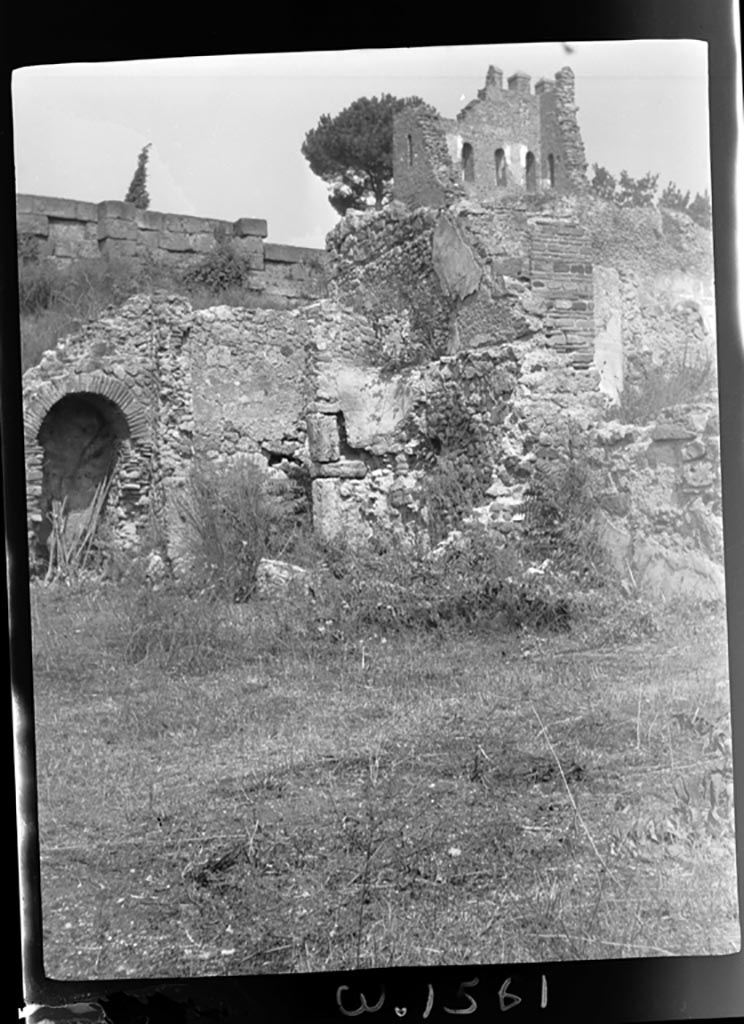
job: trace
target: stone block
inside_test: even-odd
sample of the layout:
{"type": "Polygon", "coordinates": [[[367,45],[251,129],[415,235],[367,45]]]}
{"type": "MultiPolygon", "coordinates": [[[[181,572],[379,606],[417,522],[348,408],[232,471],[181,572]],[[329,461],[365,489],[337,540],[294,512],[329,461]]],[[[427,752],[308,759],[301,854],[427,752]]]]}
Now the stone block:
{"type": "Polygon", "coordinates": [[[158,231],[150,230],[140,230],[136,241],[145,248],[149,250],[157,250],[160,246],[160,237],[158,231]]]}
{"type": "Polygon", "coordinates": [[[78,208],[78,201],[53,197],[29,196],[24,198],[29,201],[22,203],[24,212],[38,213],[61,220],[75,220],[80,219],[78,208]]]}
{"type": "Polygon", "coordinates": [[[685,461],[693,461],[702,458],[706,455],[707,451],[706,444],[699,440],[696,440],[687,445],[682,448],[681,453],[682,459],[685,461]]]}
{"type": "Polygon", "coordinates": [[[162,226],[164,231],[167,232],[181,233],[184,231],[183,218],[181,215],[173,214],[163,214],[163,221],[162,226]]]}
{"type": "Polygon", "coordinates": [[[658,424],[652,429],[651,436],[652,440],[656,442],[675,441],[688,441],[693,440],[695,435],[683,426],[677,423],[666,423],[662,424],[658,424]]]}
{"type": "Polygon", "coordinates": [[[135,222],[137,212],[137,208],[134,204],[121,201],[103,201],[97,205],[97,213],[99,221],[106,221],[112,219],[117,219],[135,222]]]}
{"type": "Polygon", "coordinates": [[[289,263],[315,262],[324,260],[326,254],[324,250],[271,243],[265,243],[264,248],[265,260],[270,262],[289,263]]]}
{"type": "Polygon", "coordinates": [[[685,463],[682,468],[682,479],[686,488],[697,489],[703,489],[712,487],[716,482],[716,476],[711,465],[707,461],[697,460],[696,461],[685,463]]]}
{"type": "Polygon", "coordinates": [[[267,220],[250,218],[241,218],[233,223],[232,228],[235,237],[242,238],[252,236],[260,238],[264,238],[268,235],[267,220]]]}
{"type": "Polygon", "coordinates": [[[324,463],[319,464],[313,467],[311,476],[322,478],[361,479],[367,475],[367,467],[365,463],[360,460],[343,460],[343,461],[324,463]]]}
{"type": "Polygon", "coordinates": [[[38,209],[36,203],[37,197],[31,195],[18,193],[20,194],[16,194],[16,214],[31,214],[44,211],[38,209]]]}
{"type": "Polygon", "coordinates": [[[33,235],[39,237],[47,237],[49,232],[49,224],[48,219],[45,215],[37,213],[24,213],[18,212],[16,218],[17,231],[18,235],[33,235]]]}
{"type": "Polygon", "coordinates": [[[331,539],[338,536],[343,531],[343,520],[341,512],[341,504],[342,500],[338,490],[340,481],[332,479],[313,479],[311,488],[313,528],[318,535],[325,539],[331,539]]]}
{"type": "Polygon", "coordinates": [[[476,291],[481,281],[481,270],[470,247],[465,241],[460,231],[446,216],[442,216],[438,221],[432,237],[432,264],[443,291],[448,296],[462,300],[476,291]]]}
{"type": "Polygon", "coordinates": [[[312,460],[319,463],[326,463],[337,462],[340,457],[340,440],[336,415],[324,415],[310,412],[307,416],[307,425],[309,452],[312,460]]]}
{"type": "Polygon", "coordinates": [[[160,247],[166,251],[171,252],[192,252],[194,250],[187,234],[170,231],[165,231],[160,233],[160,247]]]}
{"type": "Polygon", "coordinates": [[[205,254],[214,250],[216,243],[213,235],[204,233],[190,234],[188,237],[191,247],[191,251],[196,253],[205,254]]]}
{"type": "Polygon", "coordinates": [[[152,231],[162,230],[164,226],[164,214],[152,211],[136,209],[135,218],[135,222],[140,229],[152,231]]]}
{"type": "Polygon", "coordinates": [[[137,227],[133,220],[131,221],[116,219],[105,219],[98,222],[97,234],[98,240],[111,239],[123,239],[132,240],[136,239],[138,232],[137,227]]]}
{"type": "Polygon", "coordinates": [[[248,235],[235,238],[232,243],[236,250],[242,254],[264,254],[264,243],[260,237],[253,235],[248,235]]]}
{"type": "Polygon", "coordinates": [[[189,234],[205,233],[204,232],[211,229],[211,222],[207,219],[189,215],[180,215],[181,226],[181,230],[189,234]]]}
{"type": "Polygon", "coordinates": [[[114,238],[104,238],[99,243],[99,252],[105,256],[115,258],[127,258],[136,256],[137,252],[137,242],[133,240],[114,238]]]}

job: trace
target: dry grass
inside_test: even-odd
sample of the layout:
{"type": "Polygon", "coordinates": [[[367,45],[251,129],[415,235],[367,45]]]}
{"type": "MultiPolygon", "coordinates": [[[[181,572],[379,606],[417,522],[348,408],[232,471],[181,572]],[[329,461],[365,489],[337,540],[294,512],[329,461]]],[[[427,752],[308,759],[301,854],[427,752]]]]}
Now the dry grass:
{"type": "Polygon", "coordinates": [[[158,672],[147,658],[128,666],[121,657],[120,591],[34,587],[33,597],[46,970],[54,977],[174,976],[331,970],[368,967],[727,953],[739,948],[732,814],[724,786],[714,800],[703,784],[730,771],[725,647],[720,613],[665,618],[660,635],[629,645],[601,641],[592,649],[591,627],[560,638],[488,631],[311,639],[282,626],[299,616],[271,600],[222,608],[221,628],[229,631],[232,658],[202,675],[158,672]]]}

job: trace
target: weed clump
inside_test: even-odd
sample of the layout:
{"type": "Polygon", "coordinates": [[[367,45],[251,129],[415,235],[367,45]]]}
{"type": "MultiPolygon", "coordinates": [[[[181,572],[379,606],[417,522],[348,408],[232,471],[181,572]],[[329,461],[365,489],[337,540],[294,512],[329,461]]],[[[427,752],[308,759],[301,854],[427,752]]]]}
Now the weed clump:
{"type": "Polygon", "coordinates": [[[679,405],[711,400],[715,395],[717,380],[715,361],[711,354],[694,358],[684,351],[678,358],[663,364],[653,364],[648,360],[638,359],[629,368],[631,372],[622,396],[620,419],[625,423],[647,424],[653,422],[662,410],[679,405]]]}
{"type": "Polygon", "coordinates": [[[245,602],[255,591],[258,566],[263,558],[277,558],[287,551],[293,539],[300,531],[295,503],[288,491],[269,480],[264,470],[246,457],[226,464],[217,464],[201,459],[195,460],[178,504],[185,531],[184,537],[191,566],[190,574],[193,586],[233,602],[245,602]]]}
{"type": "Polygon", "coordinates": [[[182,272],[181,279],[188,289],[199,287],[208,289],[212,293],[220,294],[234,288],[245,288],[250,286],[252,268],[249,260],[238,249],[233,242],[223,240],[210,252],[182,272]]]}
{"type": "Polygon", "coordinates": [[[159,587],[133,586],[121,588],[121,624],[123,628],[123,655],[125,663],[133,666],[145,664],[150,668],[170,674],[200,675],[224,668],[238,653],[237,638],[230,629],[223,607],[209,595],[193,595],[177,584],[171,582],[159,587]]]}

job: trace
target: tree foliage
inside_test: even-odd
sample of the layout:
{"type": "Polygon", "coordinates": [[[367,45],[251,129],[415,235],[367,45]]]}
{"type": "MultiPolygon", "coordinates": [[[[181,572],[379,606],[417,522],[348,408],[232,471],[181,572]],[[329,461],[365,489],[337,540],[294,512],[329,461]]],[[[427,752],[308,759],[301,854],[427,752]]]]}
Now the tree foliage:
{"type": "Polygon", "coordinates": [[[690,198],[690,192],[683,193],[674,182],[670,181],[665,188],[662,193],[659,201],[659,205],[668,209],[686,212],[689,210],[690,198]]]}
{"type": "Polygon", "coordinates": [[[653,175],[649,172],[641,178],[635,179],[622,169],[619,180],[616,201],[621,207],[650,207],[654,205],[659,175],[653,175]]]}
{"type": "Polygon", "coordinates": [[[696,193],[695,198],[691,200],[689,191],[683,194],[674,182],[670,182],[664,190],[659,201],[660,206],[686,213],[689,217],[699,225],[707,229],[712,229],[712,210],[710,197],[707,190],[702,194],[696,193]]]}
{"type": "Polygon", "coordinates": [[[697,193],[694,200],[690,204],[687,211],[691,218],[701,226],[707,229],[712,229],[712,209],[710,197],[707,189],[703,194],[697,193]]]}
{"type": "MultiPolygon", "coordinates": [[[[593,175],[590,185],[594,193],[600,198],[612,201],[623,207],[650,207],[655,204],[659,175],[648,173],[641,178],[635,179],[624,170],[620,174],[619,181],[607,169],[595,163],[593,167],[593,175]]],[[[669,181],[658,198],[659,207],[686,213],[695,222],[709,230],[712,226],[712,212],[710,196],[707,190],[702,194],[697,193],[691,201],[689,190],[684,194],[675,182],[669,181]]]]}
{"type": "Polygon", "coordinates": [[[423,102],[416,97],[400,99],[388,94],[378,97],[361,97],[334,117],[328,114],[322,115],[316,127],[307,132],[301,151],[314,173],[329,185],[329,202],[341,216],[350,209],[366,209],[373,205],[379,210],[390,197],[393,173],[392,152],[393,116],[407,104],[423,102]]]}
{"type": "Polygon", "coordinates": [[[125,197],[124,201],[132,203],[139,209],[147,209],[149,206],[150,198],[147,189],[147,165],[151,143],[149,143],[139,152],[137,167],[134,174],[125,197]]]}
{"type": "Polygon", "coordinates": [[[617,182],[613,175],[605,168],[595,163],[593,166],[593,177],[590,183],[592,189],[599,198],[607,200],[614,200],[617,187],[617,182]]]}

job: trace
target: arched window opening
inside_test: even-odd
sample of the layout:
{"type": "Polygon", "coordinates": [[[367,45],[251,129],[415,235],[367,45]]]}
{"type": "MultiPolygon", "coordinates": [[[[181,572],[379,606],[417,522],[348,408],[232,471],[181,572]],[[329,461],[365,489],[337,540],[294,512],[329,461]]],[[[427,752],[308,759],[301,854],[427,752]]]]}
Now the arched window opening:
{"type": "Polygon", "coordinates": [[[553,154],[548,154],[548,165],[549,183],[551,188],[555,188],[555,160],[553,154]]]}
{"type": "Polygon", "coordinates": [[[464,143],[462,150],[462,163],[464,182],[472,183],[475,181],[474,160],[473,146],[469,143],[464,143]]]}
{"type": "Polygon", "coordinates": [[[414,159],[413,142],[411,134],[407,134],[407,143],[408,163],[412,167],[414,159]]]}
{"type": "Polygon", "coordinates": [[[503,149],[500,148],[495,151],[495,164],[496,186],[499,187],[505,187],[507,183],[507,177],[505,153],[503,149]]]}
{"type": "Polygon", "coordinates": [[[534,154],[530,151],[526,153],[525,176],[525,183],[527,191],[535,191],[536,187],[536,177],[535,158],[534,154]]]}

